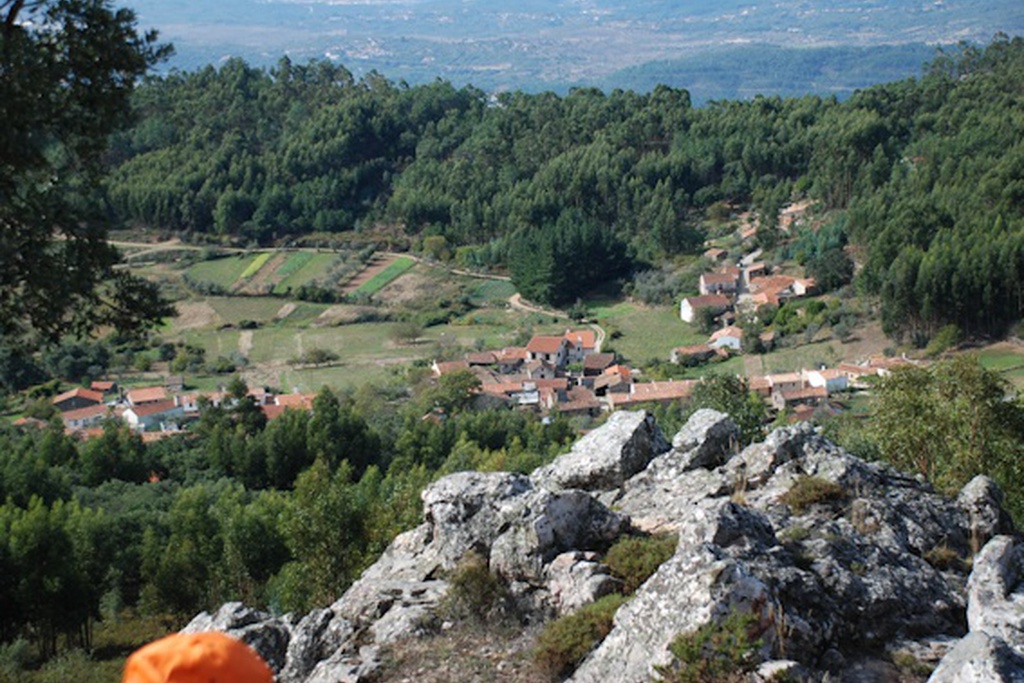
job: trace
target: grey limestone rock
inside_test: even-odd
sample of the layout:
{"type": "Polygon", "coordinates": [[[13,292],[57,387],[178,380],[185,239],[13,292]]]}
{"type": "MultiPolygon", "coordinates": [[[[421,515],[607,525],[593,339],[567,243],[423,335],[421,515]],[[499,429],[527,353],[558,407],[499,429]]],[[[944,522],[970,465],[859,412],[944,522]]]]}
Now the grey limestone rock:
{"type": "Polygon", "coordinates": [[[996,535],[1014,533],[1013,521],[1002,506],[1003,494],[998,485],[987,476],[979,475],[972,479],[961,491],[958,497],[958,503],[968,512],[970,519],[970,529],[972,545],[979,549],[996,535]]]}
{"type": "Polygon", "coordinates": [[[928,683],[1024,683],[1024,659],[1001,639],[981,631],[973,631],[963,638],[941,662],[928,680],[928,683]]]}
{"type": "Polygon", "coordinates": [[[945,655],[934,682],[1019,681],[1024,645],[1024,551],[1005,532],[1012,531],[997,488],[987,479],[973,480],[955,502],[938,495],[925,483],[876,463],[868,463],[831,444],[806,423],[783,429],[733,455],[734,424],[722,414],[699,410],[669,446],[646,412],[616,414],[549,466],[527,476],[505,473],[456,473],[434,483],[423,492],[424,524],[395,538],[387,550],[333,605],[300,618],[268,616],[233,603],[194,619],[190,630],[223,630],[243,638],[268,659],[282,683],[367,683],[380,677],[379,647],[437,628],[436,610],[448,592],[447,575],[469,551],[480,553],[534,619],[571,612],[618,587],[598,554],[628,529],[671,530],[679,534],[676,551],[616,614],[612,631],[572,675],[576,683],[647,681],[669,658],[668,645],[677,636],[741,611],[755,615],[760,640],[761,680],[780,668],[809,680],[886,680],[896,673],[883,654],[896,646],[932,662],[945,655]],[[795,509],[785,494],[806,476],[836,483],[842,494],[795,509]],[[937,548],[952,557],[969,558],[972,542],[994,536],[977,557],[968,589],[962,561],[943,564],[932,559],[937,548]]]}
{"type": "Polygon", "coordinates": [[[558,555],[546,568],[547,586],[553,608],[560,615],[568,614],[613,592],[620,588],[621,582],[611,576],[607,567],[598,562],[599,556],[592,552],[571,551],[558,555]]]}
{"type": "Polygon", "coordinates": [[[973,567],[968,583],[968,601],[967,618],[970,631],[981,631],[1001,639],[1020,653],[1024,654],[1024,558],[1024,546],[1017,543],[1013,537],[1002,535],[991,539],[974,559],[973,567]]]}
{"type": "Polygon", "coordinates": [[[217,631],[226,633],[252,647],[268,664],[275,673],[279,672],[284,668],[286,661],[286,653],[291,636],[289,625],[285,620],[247,607],[237,602],[223,604],[214,614],[204,612],[196,616],[181,632],[186,633],[217,631]]]}
{"type": "Polygon", "coordinates": [[[570,452],[557,458],[552,464],[535,471],[531,476],[539,485],[551,488],[578,489],[589,491],[605,491],[619,488],[626,479],[643,470],[654,457],[671,448],[651,415],[645,411],[620,411],[612,414],[604,425],[581,438],[572,448],[570,452]]]}
{"type": "Polygon", "coordinates": [[[712,468],[723,464],[727,458],[737,447],[740,431],[734,421],[726,414],[710,409],[702,409],[695,412],[679,432],[673,437],[672,444],[673,450],[682,454],[681,465],[684,470],[699,468],[712,468]]]}

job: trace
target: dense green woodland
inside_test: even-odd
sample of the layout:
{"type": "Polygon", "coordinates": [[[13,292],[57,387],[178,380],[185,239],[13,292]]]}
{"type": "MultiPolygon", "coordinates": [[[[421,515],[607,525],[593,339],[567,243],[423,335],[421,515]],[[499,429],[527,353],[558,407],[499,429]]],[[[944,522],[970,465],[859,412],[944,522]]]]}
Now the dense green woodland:
{"type": "Polygon", "coordinates": [[[413,88],[372,75],[356,81],[344,67],[322,62],[299,66],[284,59],[270,73],[235,62],[149,81],[134,94],[137,125],[115,138],[109,157],[111,202],[124,221],[197,235],[227,236],[263,242],[316,232],[361,231],[381,222],[402,225],[410,235],[442,237],[465,265],[508,266],[525,296],[557,304],[570,302],[601,278],[620,277],[703,247],[702,220],[713,206],[753,207],[763,218],[762,238],[771,245],[777,209],[797,197],[815,198],[838,225],[831,232],[831,247],[852,244],[864,267],[858,281],[865,292],[880,295],[887,332],[923,341],[949,322],[972,334],[1000,334],[1021,315],[1024,265],[1024,39],[999,36],[986,48],[940,53],[921,78],[871,87],[843,102],[815,97],[724,102],[693,109],[687,92],[660,86],[647,94],[579,89],[567,95],[506,93],[493,97],[473,88],[456,89],[443,81],[413,88]]]}
{"type": "Polygon", "coordinates": [[[468,395],[458,376],[436,387],[424,387],[416,398],[398,402],[403,389],[377,389],[340,397],[325,389],[315,400],[313,412],[291,411],[269,423],[240,387],[238,406],[228,409],[207,408],[191,436],[144,445],[139,436],[111,423],[100,437],[83,444],[66,436],[59,418],[46,428],[0,429],[0,575],[0,644],[24,636],[46,657],[65,644],[89,648],[93,621],[116,616],[124,608],[185,618],[233,598],[281,611],[302,610],[332,602],[398,533],[421,522],[420,490],[440,474],[467,469],[529,471],[565,448],[576,433],[565,420],[543,425],[537,417],[515,412],[464,412],[468,395]],[[440,423],[420,419],[431,406],[445,406],[453,417],[440,423]]]}

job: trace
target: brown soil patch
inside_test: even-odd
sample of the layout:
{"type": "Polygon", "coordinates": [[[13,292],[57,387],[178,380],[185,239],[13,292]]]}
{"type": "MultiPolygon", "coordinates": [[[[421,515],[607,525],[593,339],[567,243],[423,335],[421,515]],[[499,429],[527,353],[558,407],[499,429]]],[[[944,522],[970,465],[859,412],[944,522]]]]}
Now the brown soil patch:
{"type": "Polygon", "coordinates": [[[358,323],[370,317],[378,314],[378,310],[372,307],[365,306],[343,305],[334,305],[324,311],[312,322],[312,326],[317,327],[326,327],[358,323]]]}
{"type": "Polygon", "coordinates": [[[375,298],[385,304],[402,304],[411,302],[426,295],[433,296],[437,286],[436,281],[415,267],[385,287],[376,294],[375,298]]]}
{"type": "Polygon", "coordinates": [[[238,343],[238,351],[243,356],[247,358],[253,346],[253,339],[254,333],[250,330],[245,330],[240,333],[238,343]]]}
{"type": "Polygon", "coordinates": [[[457,626],[446,632],[420,639],[413,639],[394,644],[385,653],[384,671],[381,679],[390,683],[450,683],[454,681],[478,683],[535,683],[546,679],[532,664],[531,653],[539,627],[535,626],[519,629],[475,628],[467,624],[457,626]]]}
{"type": "Polygon", "coordinates": [[[297,304],[293,302],[290,302],[283,305],[278,311],[275,315],[275,319],[282,320],[286,318],[297,308],[297,304]]]}
{"type": "Polygon", "coordinates": [[[851,338],[847,343],[837,344],[841,357],[846,361],[854,362],[863,360],[873,356],[879,356],[883,354],[884,350],[895,344],[883,334],[880,321],[872,321],[853,329],[851,338]]]}
{"type": "Polygon", "coordinates": [[[342,293],[349,294],[355,292],[358,288],[388,267],[397,257],[390,255],[383,256],[379,255],[375,255],[363,270],[358,273],[342,287],[342,293]]]}
{"type": "Polygon", "coordinates": [[[223,322],[222,318],[210,304],[205,301],[184,301],[175,304],[178,314],[171,322],[172,326],[177,329],[191,329],[207,327],[217,325],[223,322]]]}

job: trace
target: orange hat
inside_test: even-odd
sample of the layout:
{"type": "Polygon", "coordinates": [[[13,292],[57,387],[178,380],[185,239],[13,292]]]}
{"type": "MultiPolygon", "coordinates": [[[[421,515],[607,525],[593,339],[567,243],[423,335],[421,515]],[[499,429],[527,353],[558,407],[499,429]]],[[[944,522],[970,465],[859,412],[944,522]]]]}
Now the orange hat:
{"type": "Polygon", "coordinates": [[[155,641],[141,648],[131,655],[126,664],[122,683],[272,683],[273,675],[270,669],[257,653],[244,643],[220,632],[174,634],[155,641]]]}

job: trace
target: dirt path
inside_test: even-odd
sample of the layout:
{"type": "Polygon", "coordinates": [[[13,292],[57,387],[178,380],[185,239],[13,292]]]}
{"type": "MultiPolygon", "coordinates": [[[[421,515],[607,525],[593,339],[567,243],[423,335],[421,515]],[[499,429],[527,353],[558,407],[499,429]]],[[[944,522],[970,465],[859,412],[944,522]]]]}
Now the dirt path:
{"type": "Polygon", "coordinates": [[[282,320],[286,318],[297,308],[297,304],[293,302],[288,302],[279,309],[275,315],[275,319],[282,320]]]}
{"type": "Polygon", "coordinates": [[[253,338],[254,334],[252,330],[245,330],[240,333],[238,343],[238,351],[242,356],[247,358],[253,347],[253,338]]]}

